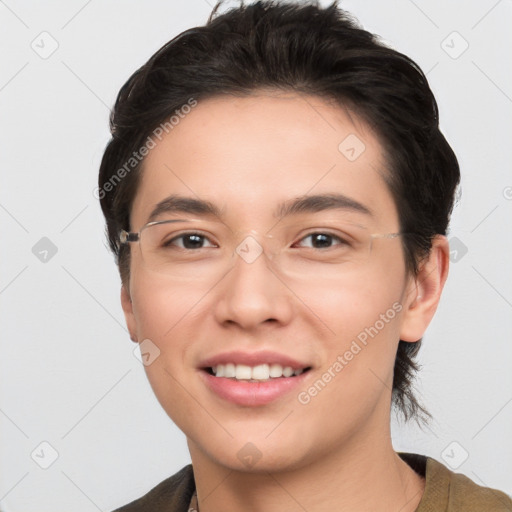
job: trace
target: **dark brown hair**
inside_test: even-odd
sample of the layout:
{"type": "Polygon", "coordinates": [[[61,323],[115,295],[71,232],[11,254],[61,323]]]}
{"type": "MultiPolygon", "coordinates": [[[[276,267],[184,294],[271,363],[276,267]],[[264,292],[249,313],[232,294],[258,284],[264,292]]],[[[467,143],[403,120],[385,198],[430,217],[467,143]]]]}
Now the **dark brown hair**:
{"type": "MultiPolygon", "coordinates": [[[[402,238],[407,271],[417,276],[420,261],[428,255],[435,235],[446,234],[460,175],[457,159],[439,129],[438,108],[425,76],[416,63],[406,56],[386,46],[374,35],[360,28],[352,17],[334,3],[324,9],[316,3],[306,4],[260,1],[249,5],[241,5],[222,14],[216,13],[222,2],[217,3],[205,25],[187,30],[167,43],[130,77],[120,90],[110,120],[112,138],[106,148],[100,167],[98,196],[106,219],[109,245],[116,256],[123,282],[129,279],[129,247],[120,244],[120,229],[129,229],[130,213],[141,175],[143,160],[140,153],[157,127],[180,113],[186,104],[227,93],[244,97],[261,88],[298,92],[329,99],[354,112],[375,131],[384,149],[389,171],[385,178],[397,206],[401,231],[408,234],[402,238]]],[[[424,418],[429,414],[418,402],[412,390],[413,377],[418,368],[415,358],[422,342],[408,343],[400,340],[394,368],[393,402],[406,418],[424,418]]]]}

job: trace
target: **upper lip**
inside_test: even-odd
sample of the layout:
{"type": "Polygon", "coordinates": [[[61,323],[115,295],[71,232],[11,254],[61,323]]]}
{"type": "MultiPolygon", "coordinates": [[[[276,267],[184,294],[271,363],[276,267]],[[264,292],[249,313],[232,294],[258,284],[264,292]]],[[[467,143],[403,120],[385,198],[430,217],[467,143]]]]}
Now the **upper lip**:
{"type": "Polygon", "coordinates": [[[286,355],[271,351],[263,350],[265,351],[252,352],[234,351],[221,353],[210,357],[200,362],[200,368],[208,368],[222,364],[232,363],[235,364],[242,364],[250,366],[255,366],[263,364],[279,364],[284,367],[290,367],[294,369],[302,369],[310,367],[311,365],[296,360],[286,355]]]}

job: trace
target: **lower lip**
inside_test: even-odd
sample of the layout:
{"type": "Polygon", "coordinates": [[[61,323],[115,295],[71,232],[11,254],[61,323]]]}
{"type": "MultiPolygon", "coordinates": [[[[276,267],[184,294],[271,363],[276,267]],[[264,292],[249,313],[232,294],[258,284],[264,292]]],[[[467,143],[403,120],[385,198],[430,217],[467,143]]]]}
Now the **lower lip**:
{"type": "Polygon", "coordinates": [[[309,371],[293,377],[282,377],[260,382],[238,381],[234,379],[221,377],[216,377],[201,369],[202,376],[205,380],[207,385],[215,394],[228,401],[241,406],[261,406],[272,402],[282,397],[300,385],[309,371]]]}

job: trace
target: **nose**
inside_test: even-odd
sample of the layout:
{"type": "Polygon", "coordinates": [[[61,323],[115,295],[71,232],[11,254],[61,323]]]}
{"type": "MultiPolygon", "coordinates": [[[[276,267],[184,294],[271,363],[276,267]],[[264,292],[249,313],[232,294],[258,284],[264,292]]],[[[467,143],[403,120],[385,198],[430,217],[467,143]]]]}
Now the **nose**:
{"type": "Polygon", "coordinates": [[[252,237],[248,237],[237,248],[233,266],[215,289],[216,296],[215,315],[217,322],[223,325],[236,325],[246,330],[251,330],[266,324],[287,325],[291,320],[294,312],[293,293],[276,270],[272,266],[271,261],[258,243],[252,237]]]}

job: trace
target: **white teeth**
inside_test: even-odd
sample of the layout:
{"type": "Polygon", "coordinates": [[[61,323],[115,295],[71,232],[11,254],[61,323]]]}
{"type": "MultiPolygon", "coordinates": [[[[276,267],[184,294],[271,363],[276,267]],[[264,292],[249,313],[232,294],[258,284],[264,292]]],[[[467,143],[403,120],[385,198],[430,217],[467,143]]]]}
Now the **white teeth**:
{"type": "Polygon", "coordinates": [[[235,378],[238,380],[250,380],[252,377],[252,370],[250,366],[239,364],[240,365],[236,365],[236,373],[235,378]]]}
{"type": "Polygon", "coordinates": [[[269,368],[269,371],[270,377],[275,378],[281,377],[283,373],[283,368],[281,365],[277,364],[271,364],[269,368]]]}
{"type": "Polygon", "coordinates": [[[269,379],[269,365],[267,364],[261,364],[263,365],[259,365],[252,368],[252,379],[257,380],[265,380],[269,379]]]}
{"type": "Polygon", "coordinates": [[[238,380],[254,380],[265,381],[270,378],[291,377],[292,375],[297,376],[303,373],[304,369],[299,369],[295,370],[289,366],[284,367],[278,364],[263,364],[252,367],[247,365],[228,363],[226,364],[220,364],[211,368],[213,373],[216,377],[234,378],[238,380]]]}
{"type": "Polygon", "coordinates": [[[291,367],[288,366],[283,369],[283,376],[286,377],[290,377],[292,376],[294,371],[293,370],[291,367]]]}
{"type": "Polygon", "coordinates": [[[230,363],[229,363],[224,366],[224,377],[231,378],[235,377],[236,375],[236,369],[234,364],[230,363]]]}

